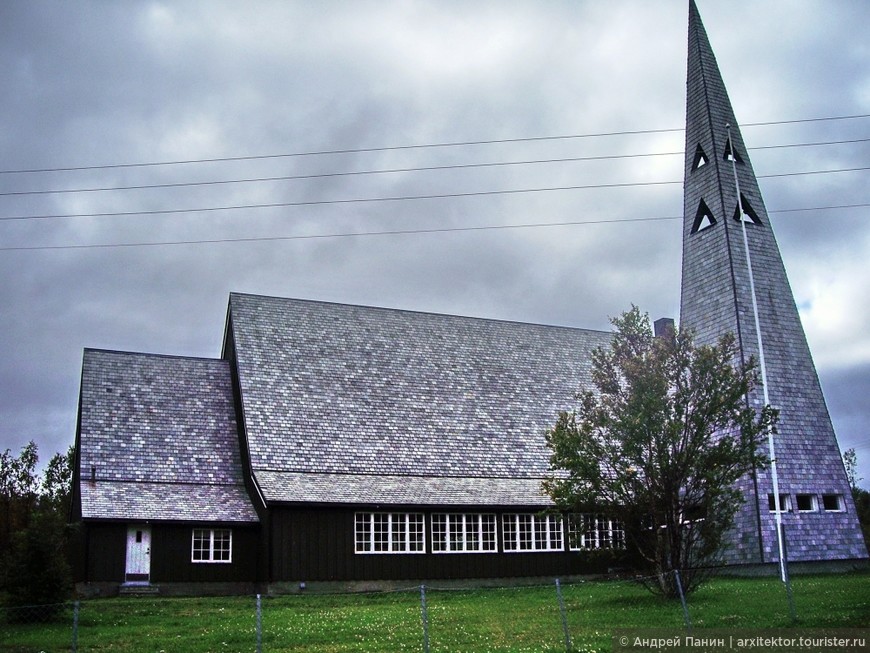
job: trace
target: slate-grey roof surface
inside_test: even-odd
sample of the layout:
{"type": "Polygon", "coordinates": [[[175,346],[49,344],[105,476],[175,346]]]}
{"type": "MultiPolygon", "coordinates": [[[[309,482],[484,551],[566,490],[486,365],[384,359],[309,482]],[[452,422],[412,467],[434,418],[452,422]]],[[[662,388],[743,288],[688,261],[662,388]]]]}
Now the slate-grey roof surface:
{"type": "Polygon", "coordinates": [[[243,485],[199,484],[181,484],[105,481],[91,482],[84,476],[80,484],[83,507],[88,506],[82,517],[119,520],[226,522],[258,522],[256,514],[250,504],[243,485]]]}
{"type": "Polygon", "coordinates": [[[230,367],[226,361],[86,349],[84,353],[80,413],[80,480],[83,519],[187,520],[234,522],[257,522],[257,517],[243,485],[230,367]],[[96,481],[91,481],[91,467],[95,468],[96,481]]]}
{"type": "Polygon", "coordinates": [[[343,474],[258,471],[257,475],[262,491],[267,498],[306,503],[334,503],[351,504],[363,501],[373,504],[406,505],[471,505],[483,507],[508,506],[548,506],[552,502],[542,493],[540,478],[425,477],[396,475],[343,474]]]}
{"type": "Polygon", "coordinates": [[[609,345],[611,335],[605,332],[232,293],[229,310],[229,337],[234,347],[252,467],[267,501],[338,501],[467,504],[544,504],[538,485],[547,472],[549,453],[543,435],[559,411],[572,406],[575,392],[590,385],[591,353],[595,348],[609,345]]]}

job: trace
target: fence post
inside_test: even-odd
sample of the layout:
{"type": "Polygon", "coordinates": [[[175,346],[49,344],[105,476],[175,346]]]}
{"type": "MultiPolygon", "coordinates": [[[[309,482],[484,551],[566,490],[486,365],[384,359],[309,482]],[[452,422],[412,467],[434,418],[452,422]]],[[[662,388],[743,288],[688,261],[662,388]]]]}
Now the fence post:
{"type": "Polygon", "coordinates": [[[261,595],[257,593],[256,598],[256,653],[262,653],[262,622],[261,599],[261,595]]]}
{"type": "Polygon", "coordinates": [[[570,653],[572,646],[570,634],[568,626],[565,606],[561,590],[560,580],[555,578],[555,583],[563,629],[565,640],[566,652],[570,653]]]}
{"type": "Polygon", "coordinates": [[[684,621],[688,632],[691,634],[692,628],[686,601],[682,586],[680,574],[678,569],[674,569],[676,585],[678,591],[682,606],[684,621]]]}
{"type": "Polygon", "coordinates": [[[423,629],[423,647],[424,653],[429,653],[430,649],[429,644],[428,619],[428,615],[425,589],[425,585],[420,585],[421,603],[421,614],[423,629]]]}
{"type": "Polygon", "coordinates": [[[794,625],[797,621],[796,612],[793,597],[792,590],[788,568],[788,550],[785,525],[780,523],[779,527],[781,530],[781,538],[783,546],[784,564],[782,565],[783,579],[786,589],[787,596],[791,620],[794,625]]]}
{"type": "Polygon", "coordinates": [[[73,621],[72,644],[71,649],[72,653],[77,653],[78,630],[79,618],[79,611],[80,605],[79,601],[75,601],[73,607],[73,621]]]}

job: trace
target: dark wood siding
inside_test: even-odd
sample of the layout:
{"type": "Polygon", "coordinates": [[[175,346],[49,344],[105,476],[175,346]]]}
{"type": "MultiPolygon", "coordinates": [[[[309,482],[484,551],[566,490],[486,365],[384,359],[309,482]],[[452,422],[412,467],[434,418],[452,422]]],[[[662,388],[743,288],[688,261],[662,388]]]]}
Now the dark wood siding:
{"type": "Polygon", "coordinates": [[[195,526],[185,525],[153,525],[152,530],[151,583],[171,582],[256,582],[256,572],[259,537],[259,528],[241,528],[237,526],[199,526],[195,528],[229,528],[232,532],[232,561],[228,563],[209,563],[191,562],[192,531],[195,526]]]}
{"type": "Polygon", "coordinates": [[[86,558],[86,571],[85,580],[89,582],[120,582],[124,580],[126,550],[126,538],[127,528],[125,524],[105,523],[88,523],[83,526],[83,547],[86,558]]]}
{"type": "MultiPolygon", "coordinates": [[[[357,554],[354,550],[354,509],[310,508],[273,508],[271,536],[272,559],[270,581],[283,581],[400,580],[553,576],[589,573],[597,570],[590,565],[586,556],[571,551],[555,552],[501,553],[501,513],[488,509],[479,512],[498,513],[499,553],[452,553],[392,554],[357,554]]],[[[444,512],[415,509],[389,509],[398,512],[423,512],[425,516],[428,550],[430,543],[431,512],[444,512]]]]}
{"type": "MultiPolygon", "coordinates": [[[[231,528],[232,534],[232,563],[195,563],[191,561],[191,542],[193,525],[169,524],[151,524],[151,559],[150,578],[152,583],[169,582],[255,582],[257,578],[257,564],[260,536],[258,527],[222,526],[196,526],[200,528],[231,528]]],[[[85,580],[89,582],[123,582],[125,578],[127,523],[88,523],[84,525],[83,549],[87,559],[85,580]]]]}

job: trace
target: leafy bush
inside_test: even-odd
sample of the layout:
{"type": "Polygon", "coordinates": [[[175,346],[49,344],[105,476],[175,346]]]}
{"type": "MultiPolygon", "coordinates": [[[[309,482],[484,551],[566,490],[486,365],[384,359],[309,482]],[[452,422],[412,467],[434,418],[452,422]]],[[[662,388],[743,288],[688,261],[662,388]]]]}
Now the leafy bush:
{"type": "MultiPolygon", "coordinates": [[[[65,526],[61,517],[51,512],[38,512],[33,515],[27,528],[14,534],[6,564],[5,583],[9,606],[57,606],[58,612],[71,593],[71,572],[65,556],[65,526]]],[[[44,609],[39,613],[47,619],[54,616],[52,610],[44,609]]]]}

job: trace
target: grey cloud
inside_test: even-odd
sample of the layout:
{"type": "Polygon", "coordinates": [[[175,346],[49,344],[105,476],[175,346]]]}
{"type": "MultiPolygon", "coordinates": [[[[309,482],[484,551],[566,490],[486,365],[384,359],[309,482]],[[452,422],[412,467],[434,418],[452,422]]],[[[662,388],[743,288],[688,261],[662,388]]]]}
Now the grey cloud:
{"type": "MultiPolygon", "coordinates": [[[[0,146],[4,169],[235,156],[472,140],[681,127],[684,119],[686,4],[683,0],[670,2],[314,3],[200,3],[70,4],[9,2],[0,4],[0,54],[3,58],[0,146]]],[[[208,356],[218,355],[228,294],[231,290],[598,328],[633,302],[652,314],[679,317],[679,221],[522,230],[100,250],[0,252],[0,325],[7,344],[0,370],[1,447],[16,447],[35,437],[46,456],[72,442],[82,347],[89,346],[208,356]]],[[[7,245],[140,242],[671,216],[682,212],[679,185],[454,199],[333,205],[196,214],[13,222],[0,220],[0,243],[7,245]]],[[[699,4],[741,122],[867,113],[869,54],[856,39],[854,25],[868,23],[870,8],[859,2],[806,2],[798,15],[788,2],[699,4]]],[[[679,157],[355,177],[165,190],[0,198],[0,216],[122,211],[680,179],[683,165],[679,157]]],[[[679,133],[207,164],[30,175],[0,174],[0,190],[157,183],[490,161],[681,150],[679,133]]],[[[832,312],[866,309],[865,289],[849,282],[870,241],[865,210],[772,215],[793,282],[807,288],[832,256],[842,260],[832,312]]],[[[862,173],[761,180],[768,210],[864,202],[862,173]]],[[[751,152],[759,174],[866,165],[868,148],[855,145],[751,152]]],[[[866,120],[743,128],[749,146],[859,137],[866,120]]],[[[849,441],[862,413],[856,382],[825,384],[835,422],[849,441]]],[[[854,351],[855,364],[843,369],[819,365],[823,380],[836,373],[868,378],[859,334],[845,333],[812,348],[854,351]]]]}

